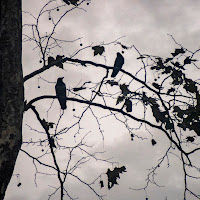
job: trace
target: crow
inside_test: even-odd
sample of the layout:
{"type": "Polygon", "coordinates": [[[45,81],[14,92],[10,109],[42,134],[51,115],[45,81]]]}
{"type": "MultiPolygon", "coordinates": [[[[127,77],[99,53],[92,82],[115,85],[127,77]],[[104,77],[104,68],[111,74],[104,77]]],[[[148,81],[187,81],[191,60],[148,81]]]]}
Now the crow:
{"type": "Polygon", "coordinates": [[[124,58],[118,51],[117,55],[114,65],[113,71],[111,75],[111,77],[115,77],[118,73],[122,67],[124,63],[124,58]]]}
{"type": "Polygon", "coordinates": [[[62,79],[65,77],[61,77],[57,79],[57,82],[55,87],[56,93],[56,95],[60,104],[62,110],[65,110],[67,108],[66,103],[66,86],[62,79]]]}

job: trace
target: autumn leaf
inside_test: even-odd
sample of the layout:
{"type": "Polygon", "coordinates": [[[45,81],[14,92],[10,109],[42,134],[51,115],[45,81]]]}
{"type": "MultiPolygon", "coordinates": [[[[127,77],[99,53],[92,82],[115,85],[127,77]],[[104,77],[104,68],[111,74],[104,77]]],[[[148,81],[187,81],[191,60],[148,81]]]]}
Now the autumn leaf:
{"type": "Polygon", "coordinates": [[[174,130],[174,124],[169,121],[167,121],[165,126],[166,130],[174,130]]]}
{"type": "Polygon", "coordinates": [[[169,90],[168,88],[167,95],[168,95],[172,92],[176,91],[175,90],[174,88],[170,88],[169,90]]]}
{"type": "Polygon", "coordinates": [[[166,113],[165,111],[161,112],[159,108],[159,106],[160,105],[156,104],[152,106],[151,107],[153,114],[154,118],[155,116],[156,122],[162,122],[163,123],[167,121],[167,117],[166,116],[165,117],[166,113]]]}
{"type": "Polygon", "coordinates": [[[95,46],[91,48],[94,50],[94,56],[99,55],[97,54],[102,55],[105,50],[106,49],[102,46],[95,46]]]}
{"type": "Polygon", "coordinates": [[[196,62],[198,60],[194,59],[191,59],[189,55],[187,58],[186,56],[186,59],[184,61],[184,65],[189,64],[191,64],[191,62],[196,62]]]}
{"type": "Polygon", "coordinates": [[[173,58],[165,58],[167,59],[163,62],[165,63],[170,62],[168,61],[173,60],[173,58]]]}
{"type": "Polygon", "coordinates": [[[102,180],[100,180],[99,184],[100,182],[100,187],[103,188],[104,186],[104,184],[102,180]]]}
{"type": "Polygon", "coordinates": [[[128,47],[124,45],[121,44],[121,47],[124,49],[128,49],[128,47]]]}
{"type": "Polygon", "coordinates": [[[192,93],[196,93],[197,89],[197,86],[193,85],[195,84],[188,85],[186,84],[182,87],[187,91],[192,93]]]}
{"type": "Polygon", "coordinates": [[[120,178],[119,174],[125,172],[126,172],[126,168],[127,167],[123,166],[119,168],[115,167],[113,171],[111,171],[108,167],[108,169],[106,173],[108,178],[108,189],[111,189],[115,184],[119,184],[117,182],[117,178],[120,178]]]}
{"type": "Polygon", "coordinates": [[[70,3],[75,6],[79,5],[76,3],[80,0],[62,0],[68,5],[70,5],[70,3]]]}
{"type": "Polygon", "coordinates": [[[49,56],[48,59],[48,65],[49,65],[54,62],[55,62],[55,59],[53,57],[49,56]]]}
{"type": "Polygon", "coordinates": [[[123,101],[125,98],[125,96],[119,96],[117,99],[116,105],[123,101]]]}
{"type": "Polygon", "coordinates": [[[126,96],[129,92],[130,94],[129,88],[128,90],[128,85],[124,84],[123,84],[119,86],[121,87],[120,88],[121,90],[123,95],[126,96]]]}
{"type": "Polygon", "coordinates": [[[108,80],[106,83],[110,84],[111,86],[118,85],[118,82],[112,80],[108,80]]]}
{"type": "Polygon", "coordinates": [[[132,132],[131,137],[132,142],[133,141],[134,135],[132,132]]]}
{"type": "Polygon", "coordinates": [[[49,128],[53,128],[54,123],[52,122],[48,122],[48,124],[49,128]]]}
{"type": "Polygon", "coordinates": [[[157,142],[153,139],[151,140],[152,146],[153,146],[157,144],[157,142]]]}
{"type": "Polygon", "coordinates": [[[183,87],[186,91],[193,93],[196,93],[197,91],[197,86],[195,84],[197,83],[193,81],[193,80],[185,78],[184,81],[185,79],[185,83],[183,87]]]}
{"type": "Polygon", "coordinates": [[[17,187],[20,187],[22,185],[21,182],[17,184],[17,187]]]}
{"type": "Polygon", "coordinates": [[[161,58],[157,58],[158,60],[157,64],[161,69],[165,68],[165,67],[163,63],[161,58]]]}
{"type": "Polygon", "coordinates": [[[158,84],[154,82],[154,83],[151,84],[155,87],[155,88],[159,90],[163,88],[158,84]]]}
{"type": "Polygon", "coordinates": [[[186,136],[186,141],[189,142],[194,142],[195,138],[194,137],[196,136],[188,136],[187,138],[186,136]]]}
{"type": "Polygon", "coordinates": [[[175,67],[185,70],[185,68],[178,62],[174,62],[176,63],[171,62],[175,67]]]}
{"type": "Polygon", "coordinates": [[[128,112],[132,112],[132,101],[130,99],[126,99],[125,101],[126,111],[128,112]]]}
{"type": "MultiPolygon", "coordinates": [[[[64,55],[60,56],[62,55],[57,55],[56,57],[56,61],[61,61],[63,59],[64,55]]],[[[56,66],[57,66],[62,69],[63,69],[63,63],[59,62],[61,63],[56,64],[56,66]]]]}
{"type": "Polygon", "coordinates": [[[185,53],[185,50],[182,48],[178,49],[176,48],[174,53],[171,53],[173,57],[177,56],[177,55],[185,53]]]}

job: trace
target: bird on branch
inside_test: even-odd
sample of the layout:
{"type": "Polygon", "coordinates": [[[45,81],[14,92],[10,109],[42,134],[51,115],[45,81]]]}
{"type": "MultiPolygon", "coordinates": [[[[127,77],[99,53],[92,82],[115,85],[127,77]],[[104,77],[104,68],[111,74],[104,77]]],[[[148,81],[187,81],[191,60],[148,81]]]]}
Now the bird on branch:
{"type": "Polygon", "coordinates": [[[67,108],[66,103],[66,86],[62,79],[65,77],[61,77],[57,79],[57,82],[55,87],[56,93],[56,95],[60,104],[62,110],[65,110],[67,108]]]}
{"type": "Polygon", "coordinates": [[[115,60],[113,71],[111,75],[111,77],[115,77],[118,73],[122,67],[124,63],[124,58],[118,51],[117,56],[115,60]]]}

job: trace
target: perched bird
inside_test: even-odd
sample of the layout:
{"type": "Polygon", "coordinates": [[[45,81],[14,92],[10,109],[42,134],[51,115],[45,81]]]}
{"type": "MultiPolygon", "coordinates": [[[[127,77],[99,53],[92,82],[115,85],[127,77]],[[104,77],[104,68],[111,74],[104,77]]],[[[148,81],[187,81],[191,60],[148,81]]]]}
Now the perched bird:
{"type": "Polygon", "coordinates": [[[113,71],[111,75],[111,77],[115,77],[118,73],[122,67],[124,63],[124,58],[118,51],[117,56],[117,57],[115,61],[113,71]]]}
{"type": "Polygon", "coordinates": [[[61,77],[57,79],[57,82],[55,87],[56,93],[56,95],[60,104],[62,110],[65,110],[67,108],[66,103],[66,86],[62,79],[65,77],[61,77]]]}

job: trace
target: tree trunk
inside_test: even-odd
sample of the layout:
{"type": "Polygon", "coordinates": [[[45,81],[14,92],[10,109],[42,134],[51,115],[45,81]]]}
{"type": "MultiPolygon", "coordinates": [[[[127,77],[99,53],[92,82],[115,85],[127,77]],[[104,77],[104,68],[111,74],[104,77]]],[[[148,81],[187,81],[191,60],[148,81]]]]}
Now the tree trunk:
{"type": "Polygon", "coordinates": [[[22,120],[24,103],[22,67],[21,62],[22,35],[21,4],[21,0],[1,0],[0,3],[0,70],[0,200],[4,200],[5,192],[12,176],[14,168],[18,153],[20,149],[22,142],[22,120]]]}

